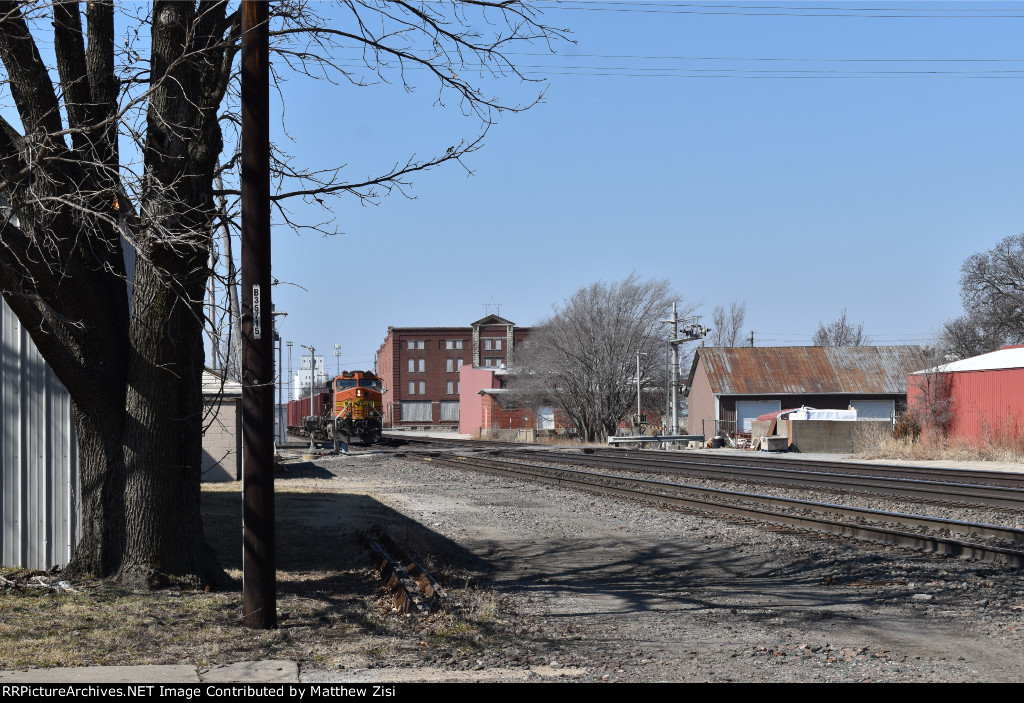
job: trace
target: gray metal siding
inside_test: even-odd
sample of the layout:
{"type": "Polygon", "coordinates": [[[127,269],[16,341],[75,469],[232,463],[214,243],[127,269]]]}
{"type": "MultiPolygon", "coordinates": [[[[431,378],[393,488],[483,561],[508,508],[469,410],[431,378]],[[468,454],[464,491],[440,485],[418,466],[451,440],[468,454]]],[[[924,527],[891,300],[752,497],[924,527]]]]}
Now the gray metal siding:
{"type": "Polygon", "coordinates": [[[0,565],[30,568],[46,568],[67,563],[80,533],[80,512],[78,502],[78,461],[69,394],[43,360],[29,336],[6,303],[0,302],[0,522],[0,565]]]}

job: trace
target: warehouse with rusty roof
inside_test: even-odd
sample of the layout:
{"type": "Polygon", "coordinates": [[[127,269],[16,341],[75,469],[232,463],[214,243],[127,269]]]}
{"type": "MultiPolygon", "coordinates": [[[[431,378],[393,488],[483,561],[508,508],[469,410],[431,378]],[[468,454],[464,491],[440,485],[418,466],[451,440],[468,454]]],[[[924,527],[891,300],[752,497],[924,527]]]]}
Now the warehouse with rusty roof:
{"type": "Polygon", "coordinates": [[[907,401],[907,374],[923,369],[928,365],[922,349],[916,345],[897,346],[827,347],[702,347],[696,351],[688,379],[689,432],[711,436],[722,432],[749,431],[751,421],[760,415],[781,410],[806,406],[822,409],[857,408],[859,418],[889,419],[907,401]]]}

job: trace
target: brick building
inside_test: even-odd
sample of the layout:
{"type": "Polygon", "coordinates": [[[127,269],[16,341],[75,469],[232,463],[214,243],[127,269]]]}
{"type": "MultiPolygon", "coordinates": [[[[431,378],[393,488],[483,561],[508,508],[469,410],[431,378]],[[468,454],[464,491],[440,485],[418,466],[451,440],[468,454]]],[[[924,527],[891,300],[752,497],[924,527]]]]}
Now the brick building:
{"type": "Polygon", "coordinates": [[[385,340],[377,352],[377,372],[384,382],[384,427],[439,426],[457,428],[459,421],[460,371],[465,366],[495,369],[513,365],[515,350],[528,336],[530,328],[516,327],[514,323],[496,315],[489,315],[465,327],[389,327],[385,340]]]}
{"type": "Polygon", "coordinates": [[[553,401],[543,402],[536,406],[520,406],[508,394],[507,383],[513,376],[513,372],[503,368],[497,369],[465,366],[460,375],[462,391],[459,424],[459,432],[494,439],[513,441],[533,441],[538,436],[562,434],[572,425],[565,412],[553,401]]]}

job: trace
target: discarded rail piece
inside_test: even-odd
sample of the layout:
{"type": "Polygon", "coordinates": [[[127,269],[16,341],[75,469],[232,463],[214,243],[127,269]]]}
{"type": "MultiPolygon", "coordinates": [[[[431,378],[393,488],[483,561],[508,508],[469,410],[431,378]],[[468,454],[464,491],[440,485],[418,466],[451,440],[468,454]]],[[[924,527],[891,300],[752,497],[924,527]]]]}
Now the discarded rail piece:
{"type": "Polygon", "coordinates": [[[397,541],[386,532],[381,531],[371,536],[364,534],[364,538],[377,560],[378,569],[387,589],[393,593],[395,606],[400,612],[426,614],[439,608],[446,597],[445,591],[428,570],[399,545],[397,541]]]}

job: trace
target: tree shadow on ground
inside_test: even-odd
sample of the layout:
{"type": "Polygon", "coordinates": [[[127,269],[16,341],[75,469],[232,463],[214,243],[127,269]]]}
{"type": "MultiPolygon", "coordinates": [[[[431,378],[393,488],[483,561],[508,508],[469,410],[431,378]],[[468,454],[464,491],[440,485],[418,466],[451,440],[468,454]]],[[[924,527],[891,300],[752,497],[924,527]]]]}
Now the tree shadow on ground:
{"type": "MultiPolygon", "coordinates": [[[[803,554],[779,555],[766,561],[763,553],[745,555],[733,549],[678,541],[640,539],[624,540],[601,536],[583,540],[570,539],[523,543],[482,543],[476,548],[489,556],[497,587],[503,591],[554,600],[553,615],[560,619],[646,613],[741,614],[751,620],[783,619],[792,624],[832,619],[855,620],[878,610],[881,603],[908,603],[910,595],[886,574],[871,554],[853,554],[839,564],[830,557],[803,554]],[[559,599],[579,599],[577,606],[558,608],[559,599]]],[[[921,580],[938,567],[924,555],[908,554],[908,562],[920,561],[921,580]]]]}
{"type": "MultiPolygon", "coordinates": [[[[490,579],[490,564],[470,551],[433,530],[366,495],[326,492],[297,492],[289,490],[276,493],[276,550],[280,592],[316,589],[319,579],[337,586],[338,572],[361,573],[374,564],[361,536],[376,529],[388,532],[429,569],[445,574],[459,573],[460,577],[479,582],[490,579]]],[[[241,491],[219,491],[203,493],[203,508],[206,537],[224,569],[242,570],[242,530],[238,529],[242,508],[241,491]]],[[[363,594],[367,588],[361,587],[356,591],[363,594]]]]}

